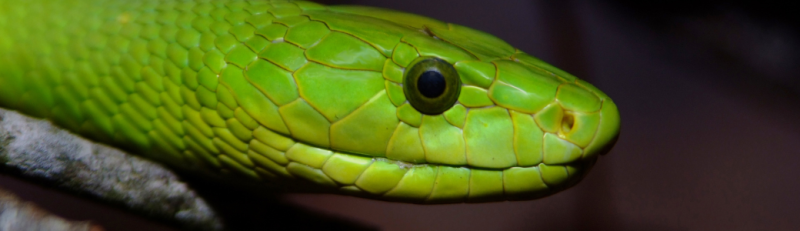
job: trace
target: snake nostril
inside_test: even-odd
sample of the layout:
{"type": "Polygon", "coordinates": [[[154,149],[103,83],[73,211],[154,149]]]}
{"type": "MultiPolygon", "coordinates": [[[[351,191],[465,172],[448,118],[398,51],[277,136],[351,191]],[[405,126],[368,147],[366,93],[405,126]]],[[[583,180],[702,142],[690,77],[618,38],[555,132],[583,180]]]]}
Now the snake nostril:
{"type": "Polygon", "coordinates": [[[561,127],[562,133],[569,133],[572,129],[574,125],[575,121],[574,115],[572,113],[568,112],[566,112],[563,117],[562,120],[561,127]]]}

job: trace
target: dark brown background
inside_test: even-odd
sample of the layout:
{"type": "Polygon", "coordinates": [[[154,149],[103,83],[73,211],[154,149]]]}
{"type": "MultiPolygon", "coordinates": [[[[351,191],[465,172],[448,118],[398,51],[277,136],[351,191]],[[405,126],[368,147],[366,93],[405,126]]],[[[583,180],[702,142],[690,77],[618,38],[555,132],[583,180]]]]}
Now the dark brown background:
{"type": "MultiPolygon", "coordinates": [[[[800,82],[800,36],[793,8],[768,1],[720,4],[713,1],[680,1],[660,4],[630,2],[536,1],[522,0],[482,1],[446,0],[440,1],[328,0],[328,4],[340,3],[379,6],[422,14],[489,32],[527,52],[593,83],[613,98],[619,106],[622,118],[621,138],[612,152],[601,159],[590,174],[574,188],[550,197],[534,201],[424,206],[382,202],[334,195],[290,195],[269,199],[230,189],[200,184],[195,187],[209,195],[234,227],[242,230],[277,225],[283,229],[297,227],[314,229],[448,230],[800,230],[800,82]]],[[[0,186],[12,189],[23,197],[68,218],[95,220],[110,230],[169,230],[173,228],[94,202],[46,189],[4,176],[0,178],[0,186]]]]}

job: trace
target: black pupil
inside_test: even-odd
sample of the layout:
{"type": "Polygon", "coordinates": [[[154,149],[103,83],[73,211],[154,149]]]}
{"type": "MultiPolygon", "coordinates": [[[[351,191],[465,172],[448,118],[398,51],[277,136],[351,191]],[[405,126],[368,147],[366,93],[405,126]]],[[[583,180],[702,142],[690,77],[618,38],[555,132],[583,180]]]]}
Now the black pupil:
{"type": "Polygon", "coordinates": [[[426,97],[430,98],[434,98],[440,96],[445,90],[446,84],[444,76],[440,72],[436,71],[426,71],[418,78],[417,87],[421,94],[426,97]]]}

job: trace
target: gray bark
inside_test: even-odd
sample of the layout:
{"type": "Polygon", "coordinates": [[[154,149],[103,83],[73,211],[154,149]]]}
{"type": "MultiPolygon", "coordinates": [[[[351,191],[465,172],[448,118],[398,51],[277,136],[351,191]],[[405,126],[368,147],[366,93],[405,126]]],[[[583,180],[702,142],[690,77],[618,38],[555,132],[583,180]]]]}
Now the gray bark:
{"type": "Polygon", "coordinates": [[[206,230],[221,230],[223,226],[221,220],[202,198],[201,198],[172,172],[164,166],[101,144],[94,143],[56,127],[47,121],[27,117],[16,112],[0,108],[0,163],[6,171],[72,191],[100,199],[113,204],[119,204],[127,209],[160,219],[177,223],[186,228],[206,230]]]}

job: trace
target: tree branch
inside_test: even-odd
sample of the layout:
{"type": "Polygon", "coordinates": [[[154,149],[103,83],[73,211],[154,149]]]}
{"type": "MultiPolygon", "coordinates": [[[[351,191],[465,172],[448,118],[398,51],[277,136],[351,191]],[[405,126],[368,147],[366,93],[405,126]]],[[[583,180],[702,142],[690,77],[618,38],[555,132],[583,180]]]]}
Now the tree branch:
{"type": "Polygon", "coordinates": [[[201,198],[172,172],[163,166],[139,157],[128,154],[113,148],[86,140],[56,127],[47,121],[27,117],[16,112],[0,108],[0,162],[4,171],[9,172],[92,197],[159,219],[176,223],[186,228],[205,230],[219,230],[223,229],[221,220],[205,201],[201,198]]]}

